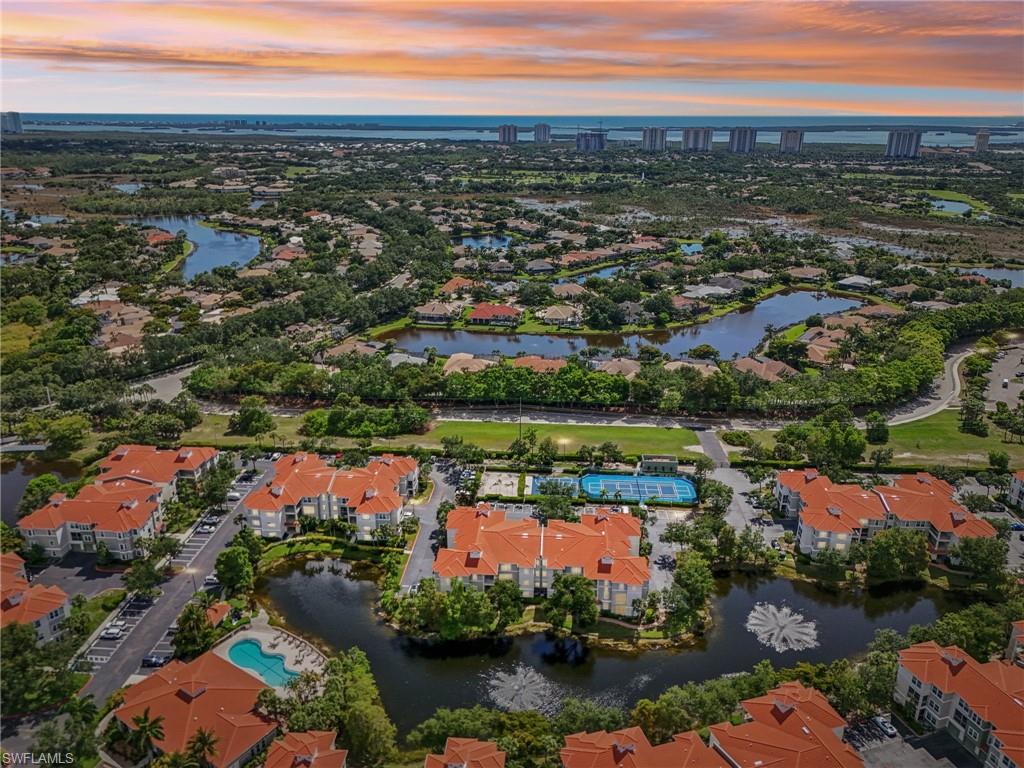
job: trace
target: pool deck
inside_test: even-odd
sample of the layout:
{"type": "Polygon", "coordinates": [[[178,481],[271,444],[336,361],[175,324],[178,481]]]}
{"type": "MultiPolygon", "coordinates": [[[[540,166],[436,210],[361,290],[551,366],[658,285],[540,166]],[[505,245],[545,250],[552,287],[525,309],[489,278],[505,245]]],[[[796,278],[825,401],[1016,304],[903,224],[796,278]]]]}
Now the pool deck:
{"type": "MultiPolygon", "coordinates": [[[[303,639],[281,628],[271,626],[267,615],[262,609],[249,626],[225,637],[212,651],[229,662],[229,649],[240,640],[251,639],[258,641],[263,651],[269,654],[278,654],[284,657],[284,662],[287,669],[298,673],[309,671],[320,673],[328,660],[319,650],[303,639]]],[[[252,674],[252,670],[239,667],[252,674]]]]}

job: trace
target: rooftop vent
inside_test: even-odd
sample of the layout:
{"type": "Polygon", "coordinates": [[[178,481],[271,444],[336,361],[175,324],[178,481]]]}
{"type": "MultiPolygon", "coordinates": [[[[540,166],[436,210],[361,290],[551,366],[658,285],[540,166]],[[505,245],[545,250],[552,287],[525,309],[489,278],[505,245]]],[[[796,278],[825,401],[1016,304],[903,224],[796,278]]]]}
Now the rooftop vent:
{"type": "Polygon", "coordinates": [[[817,470],[813,469],[809,469],[805,471],[804,476],[806,481],[809,482],[817,478],[818,474],[817,470]]]}
{"type": "Polygon", "coordinates": [[[283,493],[283,487],[279,485],[273,485],[270,489],[271,495],[275,497],[280,497],[283,493]]]}
{"type": "Polygon", "coordinates": [[[773,708],[776,713],[780,715],[785,715],[794,709],[793,705],[790,703],[780,699],[776,699],[773,703],[773,708]]]}
{"type": "Polygon", "coordinates": [[[187,701],[191,701],[204,694],[208,686],[203,682],[193,681],[182,684],[177,691],[187,701]]]}
{"type": "Polygon", "coordinates": [[[948,651],[944,651],[942,654],[942,660],[950,666],[955,671],[959,670],[965,663],[965,659],[948,651]]]}
{"type": "Polygon", "coordinates": [[[966,521],[967,517],[966,512],[962,510],[958,509],[954,509],[950,512],[953,523],[961,523],[966,521]]]}
{"type": "Polygon", "coordinates": [[[377,492],[375,488],[369,486],[364,492],[364,498],[370,499],[375,497],[377,492]]]}
{"type": "Polygon", "coordinates": [[[842,510],[839,507],[832,505],[826,507],[827,512],[834,517],[838,517],[842,514],[842,510]]]}
{"type": "Polygon", "coordinates": [[[612,747],[614,762],[617,763],[621,762],[626,756],[626,755],[635,754],[636,750],[636,745],[632,743],[622,744],[615,742],[612,747]]]}
{"type": "Polygon", "coordinates": [[[469,558],[474,560],[478,560],[482,558],[482,550],[471,550],[469,553],[469,558]]]}
{"type": "Polygon", "coordinates": [[[178,460],[184,460],[190,458],[192,455],[192,449],[182,448],[177,455],[178,460]]]}

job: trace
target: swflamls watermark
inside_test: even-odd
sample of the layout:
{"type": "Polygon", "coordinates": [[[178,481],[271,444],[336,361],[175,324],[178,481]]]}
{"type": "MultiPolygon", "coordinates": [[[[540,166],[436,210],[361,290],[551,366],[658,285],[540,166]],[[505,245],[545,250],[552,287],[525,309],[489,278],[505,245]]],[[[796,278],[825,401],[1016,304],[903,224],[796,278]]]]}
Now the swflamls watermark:
{"type": "Polygon", "coordinates": [[[69,752],[10,752],[4,751],[0,756],[0,764],[7,766],[57,765],[72,765],[76,762],[74,754],[69,752]]]}

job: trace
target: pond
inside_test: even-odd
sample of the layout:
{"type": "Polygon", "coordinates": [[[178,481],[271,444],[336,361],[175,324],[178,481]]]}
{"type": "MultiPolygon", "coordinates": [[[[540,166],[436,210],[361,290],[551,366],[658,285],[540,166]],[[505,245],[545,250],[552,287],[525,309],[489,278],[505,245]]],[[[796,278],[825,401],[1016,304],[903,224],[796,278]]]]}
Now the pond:
{"type": "Polygon", "coordinates": [[[474,249],[508,250],[507,249],[512,241],[512,236],[488,234],[490,235],[472,236],[466,236],[461,238],[461,244],[467,248],[474,249]]]}
{"type": "Polygon", "coordinates": [[[1024,287],[1024,269],[1000,268],[982,268],[972,267],[970,268],[962,268],[955,270],[962,274],[976,274],[981,275],[991,280],[1002,280],[1009,281],[1012,287],[1017,288],[1024,287]]]}
{"type": "Polygon", "coordinates": [[[622,264],[605,267],[594,271],[588,272],[571,277],[561,278],[555,281],[556,284],[562,284],[571,282],[579,284],[584,284],[589,278],[598,278],[607,279],[612,277],[628,267],[622,264]]]}
{"type": "Polygon", "coordinates": [[[183,276],[188,279],[219,266],[244,265],[260,254],[260,237],[239,233],[222,231],[203,225],[201,217],[189,217],[149,217],[142,220],[143,224],[159,228],[175,234],[182,229],[195,247],[191,254],[186,258],[183,270],[183,276]]]}
{"type": "Polygon", "coordinates": [[[702,243],[684,243],[680,245],[680,251],[687,255],[694,255],[703,251],[703,247],[702,243]]]}
{"type": "Polygon", "coordinates": [[[585,696],[610,705],[630,707],[640,698],[657,696],[670,686],[747,670],[763,658],[783,667],[802,661],[824,662],[861,653],[878,628],[891,628],[904,632],[912,625],[929,623],[946,611],[961,607],[938,590],[892,591],[875,594],[826,593],[808,584],[777,578],[740,578],[718,581],[713,606],[716,625],[700,645],[686,650],[627,653],[588,648],[584,643],[534,633],[497,642],[435,645],[415,642],[392,631],[371,612],[378,591],[373,582],[348,578],[346,564],[313,562],[264,578],[259,588],[261,600],[287,621],[289,627],[341,650],[356,645],[369,656],[385,706],[403,734],[441,707],[471,706],[480,703],[512,708],[523,684],[547,707],[569,696],[585,696]],[[746,626],[767,607],[799,621],[793,634],[801,638],[800,650],[777,651],[765,644],[746,626]]]}
{"type": "Polygon", "coordinates": [[[4,461],[0,463],[0,511],[3,522],[13,526],[17,521],[17,507],[28,484],[32,479],[46,473],[54,473],[63,483],[81,477],[82,471],[81,465],[73,461],[54,461],[48,462],[25,459],[26,458],[10,459],[10,454],[5,454],[4,461]]]}
{"type": "Polygon", "coordinates": [[[933,209],[943,212],[957,215],[961,215],[971,210],[972,206],[966,203],[957,201],[934,199],[930,199],[929,201],[933,209]]]}
{"type": "Polygon", "coordinates": [[[710,344],[725,358],[748,354],[761,340],[768,325],[780,328],[802,321],[812,314],[828,314],[840,312],[859,306],[862,302],[840,297],[821,295],[806,290],[777,294],[751,307],[712,319],[708,322],[684,328],[631,334],[570,335],[508,334],[437,328],[404,328],[382,334],[380,340],[393,339],[398,347],[414,354],[420,354],[432,346],[442,355],[464,352],[480,355],[490,355],[496,351],[505,356],[513,357],[520,353],[559,357],[577,354],[589,346],[598,347],[607,353],[619,346],[626,346],[635,351],[639,343],[649,344],[674,357],[679,357],[698,345],[710,344]]]}

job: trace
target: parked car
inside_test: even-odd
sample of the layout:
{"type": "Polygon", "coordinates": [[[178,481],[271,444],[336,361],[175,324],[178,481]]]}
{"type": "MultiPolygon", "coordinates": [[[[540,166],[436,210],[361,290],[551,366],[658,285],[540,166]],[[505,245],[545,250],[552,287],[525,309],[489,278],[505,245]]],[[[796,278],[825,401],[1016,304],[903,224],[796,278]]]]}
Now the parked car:
{"type": "Polygon", "coordinates": [[[197,532],[201,534],[213,534],[216,530],[216,526],[211,524],[205,524],[198,527],[197,532]]]}
{"type": "Polygon", "coordinates": [[[100,632],[100,639],[107,640],[116,640],[121,638],[123,633],[123,629],[118,627],[109,627],[100,632]]]}
{"type": "Polygon", "coordinates": [[[891,738],[898,736],[898,732],[891,722],[888,716],[879,715],[872,718],[873,723],[888,737],[891,738]]]}
{"type": "Polygon", "coordinates": [[[219,578],[212,574],[205,577],[203,582],[204,586],[212,587],[216,587],[220,586],[219,578]]]}
{"type": "Polygon", "coordinates": [[[242,497],[241,493],[236,491],[232,491],[228,493],[226,497],[228,501],[240,501],[242,497]]]}
{"type": "Polygon", "coordinates": [[[155,653],[151,653],[144,657],[141,664],[142,667],[155,668],[164,666],[169,662],[171,657],[166,655],[155,653]]]}
{"type": "Polygon", "coordinates": [[[178,631],[178,624],[176,620],[168,627],[167,632],[168,635],[175,635],[178,631]]]}
{"type": "Polygon", "coordinates": [[[112,620],[107,624],[107,628],[115,628],[123,630],[127,627],[127,622],[123,619],[117,618],[112,620]]]}
{"type": "Polygon", "coordinates": [[[129,602],[128,607],[132,609],[144,609],[154,604],[154,598],[148,595],[135,594],[129,602]]]}

